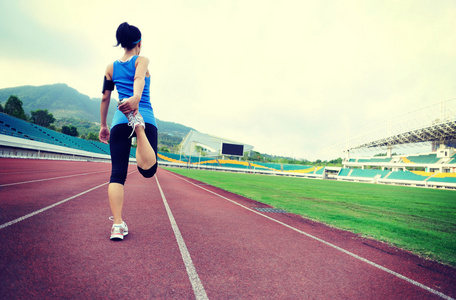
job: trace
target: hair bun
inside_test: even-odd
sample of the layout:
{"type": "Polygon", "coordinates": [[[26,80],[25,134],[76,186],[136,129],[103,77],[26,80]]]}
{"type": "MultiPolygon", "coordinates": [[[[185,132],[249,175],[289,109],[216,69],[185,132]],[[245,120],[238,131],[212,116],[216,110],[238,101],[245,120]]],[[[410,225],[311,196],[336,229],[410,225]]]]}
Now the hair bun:
{"type": "Polygon", "coordinates": [[[134,48],[141,38],[141,33],[139,29],[137,27],[130,25],[126,22],[123,22],[125,23],[120,24],[116,32],[117,46],[121,45],[122,47],[127,49],[130,50],[134,48]]]}

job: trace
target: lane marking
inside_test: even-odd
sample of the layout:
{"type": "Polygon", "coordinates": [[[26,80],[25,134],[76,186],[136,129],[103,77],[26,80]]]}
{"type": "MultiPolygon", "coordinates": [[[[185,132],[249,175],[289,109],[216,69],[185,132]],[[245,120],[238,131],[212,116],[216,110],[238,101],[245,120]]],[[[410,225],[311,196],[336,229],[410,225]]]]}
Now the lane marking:
{"type": "Polygon", "coordinates": [[[194,294],[197,300],[202,299],[208,299],[207,295],[194,266],[191,257],[184,240],[178,227],[167,201],[162,189],[159,183],[157,175],[155,175],[155,178],[167,212],[174,234],[178,244],[181,255],[185,265],[186,270],[194,292],[194,294]]]}
{"type": "Polygon", "coordinates": [[[197,187],[228,201],[241,207],[252,212],[268,219],[286,227],[297,232],[322,243],[368,264],[379,269],[408,282],[427,291],[436,295],[444,299],[451,300],[455,300],[455,299],[438,291],[407,277],[362,257],[340,247],[330,243],[317,237],[284,223],[250,208],[238,203],[235,201],[216,193],[201,186],[191,182],[175,174],[170,171],[167,171],[172,175],[197,187]]]}
{"type": "Polygon", "coordinates": [[[33,216],[43,212],[61,204],[85,194],[90,192],[105,185],[109,183],[110,182],[107,182],[102,184],[85,191],[60,201],[41,209],[11,221],[0,225],[0,229],[2,229],[29,218],[33,216]]]}
{"type": "MultiPolygon", "coordinates": [[[[103,186],[109,184],[109,182],[106,182],[102,184],[85,191],[78,194],[65,199],[38,210],[26,215],[8,222],[0,225],[0,230],[7,227],[19,222],[27,219],[33,216],[43,212],[59,205],[90,192],[103,186]]],[[[128,175],[132,174],[134,171],[127,174],[128,175]]],[[[68,177],[72,177],[70,176],[65,176],[62,178],[68,177]]],[[[101,173],[99,172],[93,172],[96,173],[101,173]]],[[[78,176],[76,175],[71,175],[74,176],[78,176]]],[[[47,180],[51,180],[49,179],[44,179],[47,180]]],[[[42,180],[37,180],[40,181],[44,181],[42,180]]],[[[88,173],[86,174],[90,174],[92,173],[88,173]]],[[[80,174],[78,175],[82,175],[84,174],[80,174]]]]}
{"type": "Polygon", "coordinates": [[[44,181],[60,179],[73,177],[86,175],[99,173],[106,172],[110,172],[108,171],[98,171],[96,172],[83,173],[79,174],[71,175],[57,177],[49,178],[34,180],[27,181],[21,182],[12,183],[6,184],[1,184],[0,187],[2,187],[16,185],[31,183],[39,182],[44,181]]]}

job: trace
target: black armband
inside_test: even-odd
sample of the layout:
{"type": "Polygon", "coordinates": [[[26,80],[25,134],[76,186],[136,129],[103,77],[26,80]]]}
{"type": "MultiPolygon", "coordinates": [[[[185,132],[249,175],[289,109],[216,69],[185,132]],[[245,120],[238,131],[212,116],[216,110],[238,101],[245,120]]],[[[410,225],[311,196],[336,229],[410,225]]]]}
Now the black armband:
{"type": "Polygon", "coordinates": [[[106,76],[104,76],[103,88],[102,93],[103,93],[107,90],[111,91],[114,90],[114,82],[111,80],[107,80],[106,76]]]}

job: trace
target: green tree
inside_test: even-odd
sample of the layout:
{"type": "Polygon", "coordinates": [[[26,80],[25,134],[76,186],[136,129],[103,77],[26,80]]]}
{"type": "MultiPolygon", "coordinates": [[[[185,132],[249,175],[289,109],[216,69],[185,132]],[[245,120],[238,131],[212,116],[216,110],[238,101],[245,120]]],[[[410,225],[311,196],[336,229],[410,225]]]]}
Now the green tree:
{"type": "Polygon", "coordinates": [[[79,134],[77,128],[78,127],[71,126],[70,128],[71,132],[71,136],[77,137],[79,134]]]}
{"type": "Polygon", "coordinates": [[[17,96],[11,95],[8,99],[5,105],[4,109],[5,113],[12,116],[23,120],[27,120],[27,117],[24,111],[22,102],[17,96]]]}
{"type": "Polygon", "coordinates": [[[259,152],[255,151],[251,151],[250,157],[246,158],[250,161],[260,161],[262,160],[262,156],[259,152]]]}
{"type": "Polygon", "coordinates": [[[43,110],[39,109],[35,111],[31,111],[31,122],[38,125],[45,127],[49,127],[51,123],[55,122],[55,119],[51,112],[50,114],[47,109],[43,110]]]}
{"type": "Polygon", "coordinates": [[[208,155],[207,154],[203,147],[198,145],[196,146],[195,147],[195,151],[200,155],[204,157],[208,155]]]}
{"type": "Polygon", "coordinates": [[[158,148],[159,153],[160,152],[163,152],[170,153],[170,152],[169,148],[165,146],[162,146],[158,148]]]}
{"type": "Polygon", "coordinates": [[[76,127],[72,126],[63,126],[62,129],[62,133],[67,135],[77,137],[79,135],[76,127]]]}
{"type": "Polygon", "coordinates": [[[93,132],[89,132],[86,137],[88,141],[89,140],[98,141],[99,139],[98,134],[97,134],[93,132]]]}
{"type": "Polygon", "coordinates": [[[0,102],[0,112],[1,112],[5,111],[3,109],[3,107],[0,102]]]}
{"type": "Polygon", "coordinates": [[[330,164],[338,165],[342,164],[342,158],[338,158],[336,159],[330,160],[329,163],[330,164]]]}

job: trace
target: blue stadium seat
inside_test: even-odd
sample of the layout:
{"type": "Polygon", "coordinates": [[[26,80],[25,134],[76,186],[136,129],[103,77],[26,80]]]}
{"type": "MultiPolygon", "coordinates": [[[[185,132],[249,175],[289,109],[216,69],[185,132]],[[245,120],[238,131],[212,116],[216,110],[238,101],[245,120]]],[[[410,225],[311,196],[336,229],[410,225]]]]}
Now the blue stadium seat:
{"type": "Polygon", "coordinates": [[[41,126],[24,121],[0,112],[0,133],[22,138],[71,148],[90,152],[109,155],[110,153],[109,146],[97,141],[90,141],[83,139],[66,135],[41,126]]]}
{"type": "Polygon", "coordinates": [[[358,159],[358,163],[388,163],[392,161],[392,158],[371,158],[367,159],[358,159]]]}
{"type": "Polygon", "coordinates": [[[433,164],[437,163],[440,159],[439,157],[438,159],[436,154],[427,154],[429,155],[407,156],[407,158],[408,160],[413,163],[420,164],[433,164]]]}
{"type": "Polygon", "coordinates": [[[382,171],[383,170],[371,169],[363,169],[365,170],[359,169],[353,169],[353,171],[350,176],[351,177],[362,177],[373,178],[378,175],[381,175],[381,178],[383,178],[391,171],[386,170],[382,171]]]}
{"type": "Polygon", "coordinates": [[[425,176],[418,175],[409,171],[395,171],[390,174],[387,179],[394,180],[406,180],[419,181],[423,181],[429,177],[425,176]]]}
{"type": "Polygon", "coordinates": [[[342,168],[339,173],[338,176],[348,176],[351,170],[350,168],[342,168]]]}

